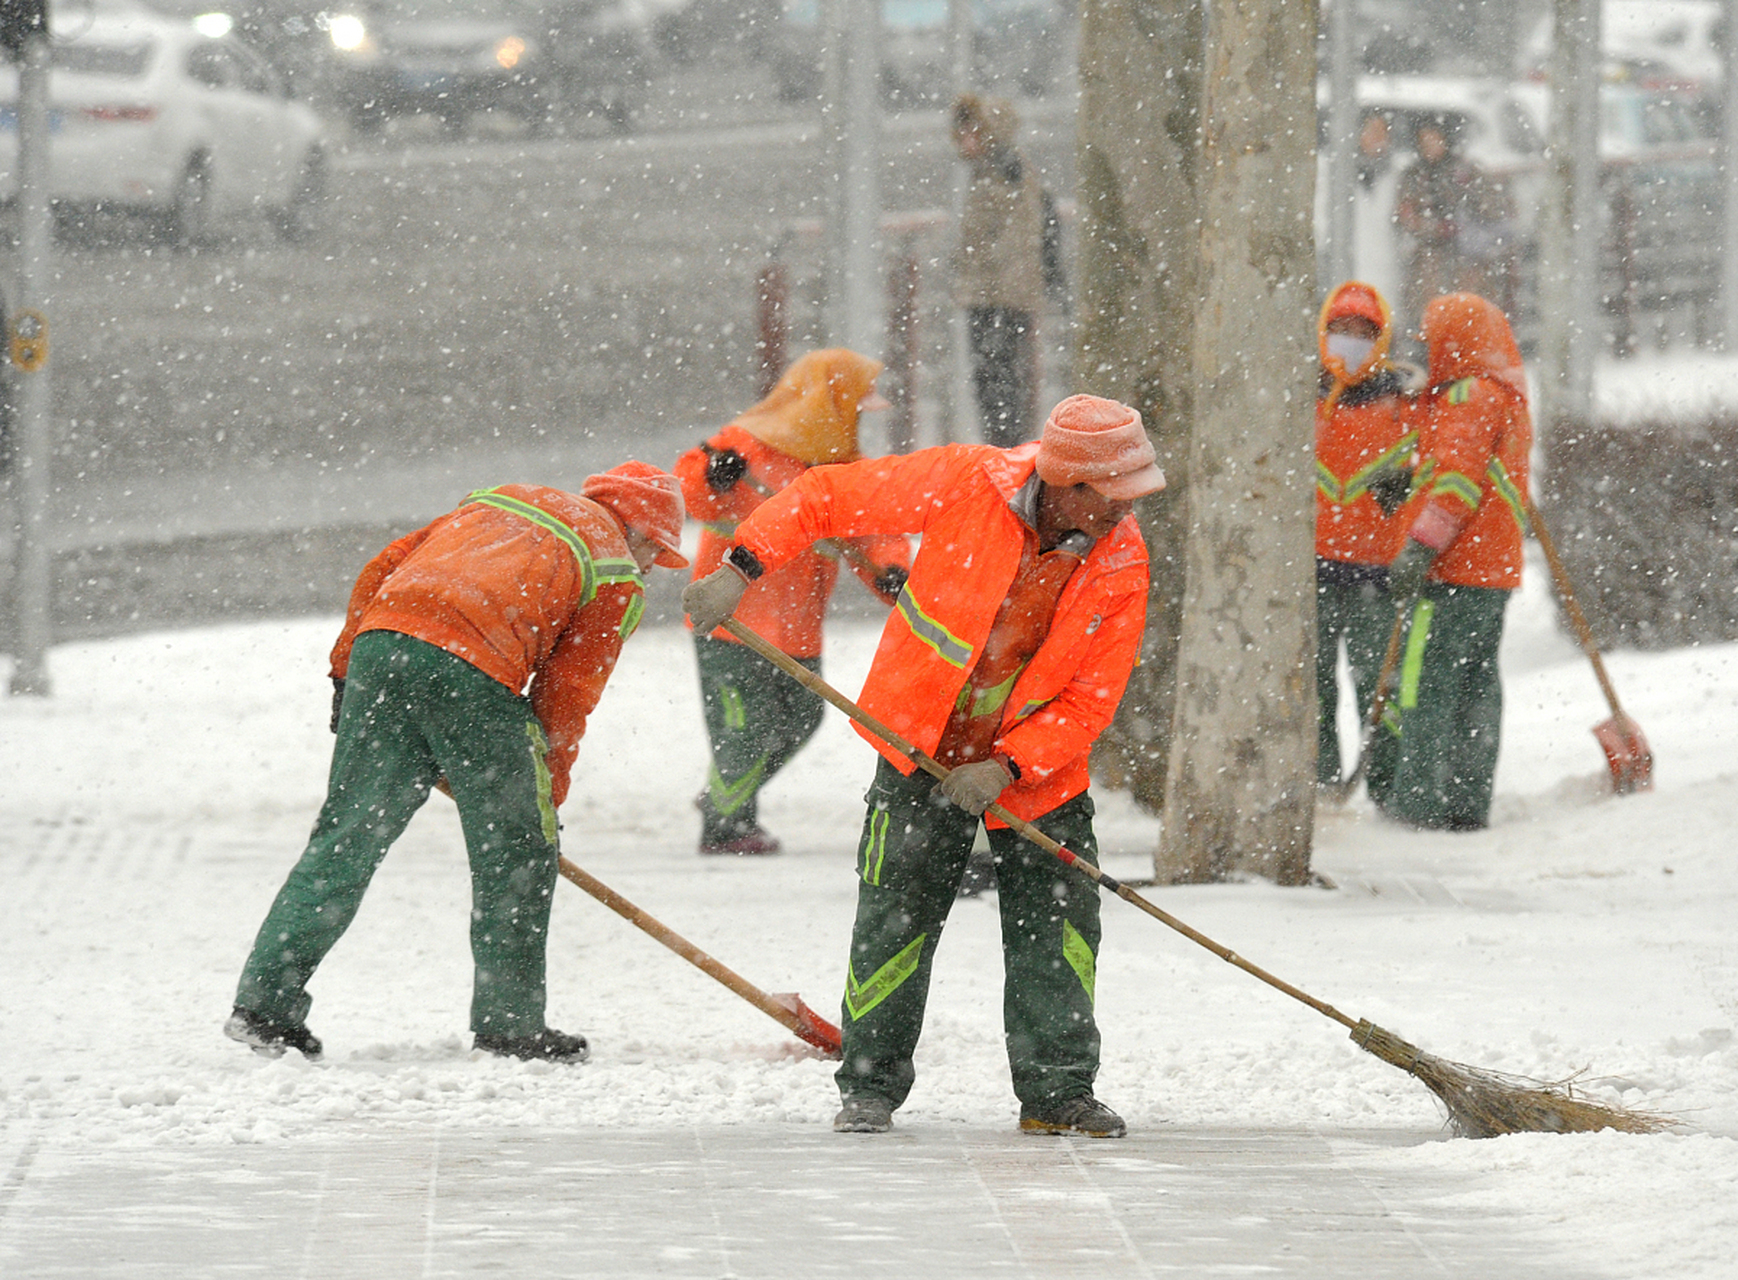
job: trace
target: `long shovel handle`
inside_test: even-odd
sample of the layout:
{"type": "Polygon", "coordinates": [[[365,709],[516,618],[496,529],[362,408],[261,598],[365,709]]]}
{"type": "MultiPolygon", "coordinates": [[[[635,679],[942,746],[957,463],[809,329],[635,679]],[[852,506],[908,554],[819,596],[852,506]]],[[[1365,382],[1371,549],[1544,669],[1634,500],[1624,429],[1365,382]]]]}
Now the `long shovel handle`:
{"type": "Polygon", "coordinates": [[[1577,600],[1554,542],[1538,510],[1529,497],[1525,504],[1526,515],[1533,531],[1543,550],[1556,587],[1582,648],[1590,660],[1599,684],[1615,717],[1621,722],[1627,721],[1614,687],[1607,673],[1590,626],[1577,600]]]}
{"type": "Polygon", "coordinates": [[[840,1030],[817,1015],[796,996],[783,997],[768,994],[734,972],[565,857],[560,857],[558,866],[562,876],[741,997],[811,1045],[837,1059],[843,1054],[840,1030]]]}
{"type": "MultiPolygon", "coordinates": [[[[1221,958],[1353,1031],[1359,1027],[1358,1021],[1266,971],[1146,899],[1135,890],[1112,877],[999,804],[991,804],[989,811],[1023,838],[1057,857],[1060,861],[1221,958]]],[[[941,780],[951,771],[868,713],[825,681],[732,617],[722,624],[725,630],[876,736],[889,744],[927,773],[941,780]]]]}
{"type": "Polygon", "coordinates": [[[1401,644],[1406,622],[1406,609],[1398,608],[1379,675],[1371,709],[1363,730],[1357,762],[1352,772],[1339,786],[1335,797],[1343,802],[1351,796],[1367,771],[1373,745],[1388,703],[1401,651],[1401,644]]]}

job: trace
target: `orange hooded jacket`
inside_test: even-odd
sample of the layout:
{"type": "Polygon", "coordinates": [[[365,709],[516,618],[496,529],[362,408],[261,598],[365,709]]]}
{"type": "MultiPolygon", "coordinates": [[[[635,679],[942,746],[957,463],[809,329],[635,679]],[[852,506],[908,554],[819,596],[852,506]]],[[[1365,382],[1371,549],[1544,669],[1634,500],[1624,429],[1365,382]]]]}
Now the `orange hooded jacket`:
{"type": "MultiPolygon", "coordinates": [[[[1033,442],[1014,449],[953,445],[811,471],[748,517],[735,536],[770,572],[822,537],[921,532],[923,539],[860,696],[862,707],[923,751],[933,754],[1012,583],[1026,540],[1034,536],[1009,503],[1034,472],[1038,444],[1033,442]]],[[[1146,548],[1132,516],[1098,541],[1064,587],[1045,638],[1012,687],[993,749],[1013,760],[1021,776],[1001,796],[1001,804],[1023,819],[1034,820],[1087,790],[1089,749],[1112,718],[1136,658],[1145,618],[1148,577],[1146,548]]],[[[915,766],[861,728],[862,735],[905,774],[915,766]]]]}
{"type": "Polygon", "coordinates": [[[1418,482],[1427,498],[1410,527],[1410,536],[1439,552],[1429,578],[1446,584],[1512,590],[1520,587],[1532,434],[1522,360],[1508,322],[1499,308],[1477,295],[1463,293],[1438,296],[1426,307],[1422,327],[1428,353],[1430,390],[1421,409],[1418,482]]]}
{"type": "MultiPolygon", "coordinates": [[[[792,365],[771,394],[701,445],[681,455],[672,469],[681,483],[686,511],[704,525],[694,567],[695,580],[718,568],[738,524],[767,499],[759,487],[779,492],[814,465],[855,460],[858,456],[858,405],[872,390],[882,364],[845,349],[827,349],[806,354],[792,365]],[[712,489],[705,477],[711,452],[733,449],[748,462],[747,476],[722,494],[712,489]]],[[[822,649],[822,621],[838,576],[838,558],[812,549],[752,583],[734,617],[784,652],[798,658],[818,658],[822,649]]],[[[860,550],[879,568],[910,566],[910,546],[902,536],[856,540],[860,550]]],[[[876,594],[875,574],[853,565],[853,570],[876,594]]],[[[711,638],[737,643],[727,632],[718,629],[711,638]]]]}
{"type": "Polygon", "coordinates": [[[1400,374],[1387,362],[1393,326],[1389,307],[1374,288],[1356,281],[1340,285],[1325,302],[1318,318],[1318,346],[1327,384],[1316,405],[1316,554],[1324,559],[1368,565],[1388,565],[1403,547],[1411,515],[1404,507],[1388,515],[1370,489],[1371,480],[1383,469],[1410,464],[1416,441],[1411,398],[1405,395],[1400,374]],[[1329,325],[1333,320],[1351,315],[1367,319],[1379,327],[1375,347],[1359,369],[1347,369],[1328,351],[1329,325]]]}
{"type": "Polygon", "coordinates": [[[346,624],[331,653],[331,675],[344,678],[356,635],[381,629],[409,635],[453,654],[519,694],[526,692],[547,739],[553,803],[564,802],[578,745],[626,639],[643,613],[643,583],[617,518],[599,503],[540,486],[507,485],[473,494],[457,510],[388,545],[362,571],[352,592],[346,624]]]}

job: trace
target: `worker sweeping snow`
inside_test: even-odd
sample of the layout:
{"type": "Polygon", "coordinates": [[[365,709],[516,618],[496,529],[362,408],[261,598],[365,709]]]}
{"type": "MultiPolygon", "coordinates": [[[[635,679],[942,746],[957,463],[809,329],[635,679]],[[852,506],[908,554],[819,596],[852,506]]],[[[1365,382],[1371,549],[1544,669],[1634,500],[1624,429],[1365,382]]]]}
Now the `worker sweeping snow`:
{"type": "Polygon", "coordinates": [[[291,1047],[316,1060],[323,1046],[306,1025],[312,973],[351,923],[375,869],[434,787],[445,789],[459,806],[472,874],[471,944],[475,967],[471,1022],[477,1049],[501,1056],[577,1063],[589,1054],[586,1039],[549,1028],[545,1023],[547,929],[559,857],[557,816],[586,722],[644,608],[643,574],[653,566],[687,567],[678,549],[684,511],[676,478],[645,463],[631,462],[585,480],[580,497],[543,487],[511,485],[472,493],[455,511],[389,545],[364,568],[352,593],[347,622],[331,654],[336,738],[327,797],[307,846],[263,921],[238,986],[225,1034],[275,1057],[291,1047]]]}
{"type": "MultiPolygon", "coordinates": [[[[1136,659],[1148,587],[1147,552],[1132,514],[1134,501],[1164,484],[1138,413],[1114,401],[1075,395],[1055,408],[1039,441],[1012,448],[953,445],[811,471],[742,522],[721,567],[688,587],[682,600],[699,632],[709,632],[731,615],[753,581],[795,558],[819,538],[921,532],[922,544],[886,628],[861,696],[864,709],[951,770],[938,787],[897,749],[866,734],[881,752],[858,850],[858,903],[846,979],[838,1131],[883,1133],[909,1092],[935,949],[985,810],[997,802],[1086,859],[1096,860],[1088,770],[1090,746],[1110,721],[1136,659]]],[[[1026,1132],[1122,1136],[1125,1123],[1092,1093],[1101,1045],[1092,1007],[1100,932],[1098,895],[1091,886],[993,816],[987,823],[997,871],[1005,966],[1004,1019],[1013,1084],[1026,1132]]]]}

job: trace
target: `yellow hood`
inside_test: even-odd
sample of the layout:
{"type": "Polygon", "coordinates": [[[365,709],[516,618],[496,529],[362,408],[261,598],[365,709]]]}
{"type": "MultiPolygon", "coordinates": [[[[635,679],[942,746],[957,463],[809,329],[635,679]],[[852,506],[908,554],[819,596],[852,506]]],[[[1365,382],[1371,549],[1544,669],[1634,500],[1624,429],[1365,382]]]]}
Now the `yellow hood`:
{"type": "Polygon", "coordinates": [[[732,422],[765,445],[811,465],[852,461],[858,459],[858,411],[860,402],[869,395],[884,364],[846,349],[834,348],[809,352],[790,366],[770,394],[732,422]]]}

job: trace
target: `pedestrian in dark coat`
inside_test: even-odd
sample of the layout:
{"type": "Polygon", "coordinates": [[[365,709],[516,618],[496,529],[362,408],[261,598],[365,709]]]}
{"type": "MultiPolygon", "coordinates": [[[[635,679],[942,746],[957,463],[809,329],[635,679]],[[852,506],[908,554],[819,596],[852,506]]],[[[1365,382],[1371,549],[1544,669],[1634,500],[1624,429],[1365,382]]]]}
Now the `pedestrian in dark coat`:
{"type": "Polygon", "coordinates": [[[967,93],[955,101],[952,139],[971,172],[954,263],[954,299],[967,313],[974,384],[985,443],[1009,448],[1033,437],[1038,391],[1037,325],[1044,295],[1044,199],[1038,176],[1015,145],[1017,120],[1010,103],[967,93]]]}

